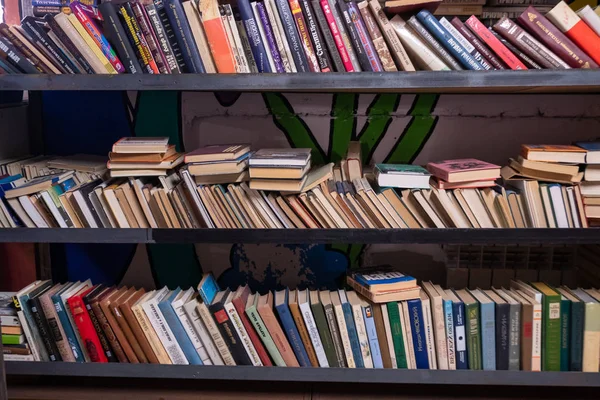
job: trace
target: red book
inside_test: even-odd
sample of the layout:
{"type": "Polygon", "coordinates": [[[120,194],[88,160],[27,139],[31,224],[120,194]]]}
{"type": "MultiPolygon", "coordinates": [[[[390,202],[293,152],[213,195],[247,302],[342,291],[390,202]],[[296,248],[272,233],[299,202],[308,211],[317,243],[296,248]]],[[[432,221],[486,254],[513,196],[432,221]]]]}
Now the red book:
{"type": "Polygon", "coordinates": [[[90,358],[92,362],[108,363],[108,360],[104,352],[96,331],[84,304],[82,298],[95,288],[91,287],[70,297],[67,301],[77,328],[90,358]]]}
{"type": "Polygon", "coordinates": [[[545,15],[560,31],[561,31],[586,53],[596,62],[600,64],[600,38],[566,3],[561,2],[545,15]]]}
{"type": "Polygon", "coordinates": [[[499,56],[507,66],[514,70],[526,70],[527,68],[521,61],[488,30],[475,16],[471,16],[466,22],[466,23],[470,30],[494,52],[499,56]]]}
{"type": "Polygon", "coordinates": [[[238,289],[233,297],[232,302],[240,317],[249,337],[253,344],[263,365],[266,366],[271,366],[273,365],[262,342],[256,333],[252,324],[245,313],[245,307],[248,297],[250,294],[250,289],[248,285],[238,288],[238,289]]]}

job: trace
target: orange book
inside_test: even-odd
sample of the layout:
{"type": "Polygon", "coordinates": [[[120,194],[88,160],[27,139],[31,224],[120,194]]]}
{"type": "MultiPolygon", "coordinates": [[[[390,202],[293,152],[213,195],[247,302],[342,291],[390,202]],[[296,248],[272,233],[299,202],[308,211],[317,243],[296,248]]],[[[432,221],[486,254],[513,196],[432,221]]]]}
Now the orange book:
{"type": "Polygon", "coordinates": [[[568,6],[565,2],[561,2],[545,15],[550,21],[597,63],[600,63],[600,37],[568,6]]]}
{"type": "Polygon", "coordinates": [[[219,7],[216,0],[200,0],[199,5],[199,10],[201,15],[206,36],[213,58],[218,73],[235,73],[236,71],[232,49],[228,40],[219,9],[219,7]]]}

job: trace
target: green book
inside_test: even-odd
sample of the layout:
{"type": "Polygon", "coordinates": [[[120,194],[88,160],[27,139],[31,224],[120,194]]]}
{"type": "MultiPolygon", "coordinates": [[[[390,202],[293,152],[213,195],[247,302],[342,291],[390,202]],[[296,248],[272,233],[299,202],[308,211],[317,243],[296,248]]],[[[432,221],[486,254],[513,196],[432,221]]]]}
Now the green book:
{"type": "Polygon", "coordinates": [[[408,368],[406,354],[404,346],[403,329],[400,317],[400,313],[397,302],[389,302],[385,305],[387,306],[388,317],[392,334],[392,338],[397,367],[398,368],[404,369],[408,368]]]}
{"type": "Polygon", "coordinates": [[[534,282],[530,285],[543,294],[542,303],[542,371],[561,371],[561,362],[560,358],[561,354],[561,298],[560,294],[544,283],[538,282],[534,282]]]}
{"type": "Polygon", "coordinates": [[[464,304],[465,310],[466,327],[465,325],[469,369],[474,370],[483,370],[482,359],[481,330],[480,321],[479,303],[465,290],[458,290],[454,292],[464,304]]]}
{"type": "Polygon", "coordinates": [[[5,345],[16,345],[23,344],[24,342],[24,335],[3,334],[2,335],[2,344],[5,345]]]}
{"type": "Polygon", "coordinates": [[[258,312],[257,308],[258,294],[250,294],[247,301],[245,311],[257,334],[265,346],[275,365],[285,367],[286,365],[270,334],[258,312]]]}
{"type": "Polygon", "coordinates": [[[310,300],[310,307],[315,321],[328,363],[330,367],[339,367],[339,365],[333,340],[328,324],[324,309],[319,299],[319,291],[314,290],[309,292],[310,300]]]}

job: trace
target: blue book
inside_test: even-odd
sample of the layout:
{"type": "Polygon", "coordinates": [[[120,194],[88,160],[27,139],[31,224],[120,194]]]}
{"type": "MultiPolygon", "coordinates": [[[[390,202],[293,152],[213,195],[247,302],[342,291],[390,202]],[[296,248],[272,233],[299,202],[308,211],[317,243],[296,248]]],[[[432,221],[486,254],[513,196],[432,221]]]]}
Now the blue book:
{"type": "Polygon", "coordinates": [[[277,312],[280,321],[300,366],[305,367],[311,367],[311,363],[293,318],[288,305],[289,299],[289,294],[288,289],[277,291],[274,294],[274,306],[277,312]]]}
{"type": "Polygon", "coordinates": [[[446,29],[428,10],[421,10],[417,15],[418,19],[443,47],[455,57],[459,61],[461,65],[470,70],[485,70],[485,68],[468,52],[465,49],[446,29]]]}
{"type": "Polygon", "coordinates": [[[362,308],[364,321],[371,351],[371,355],[373,362],[374,368],[383,368],[382,356],[381,353],[375,325],[373,313],[372,306],[367,303],[362,308]]]}
{"type": "Polygon", "coordinates": [[[246,31],[252,54],[256,64],[259,73],[266,72],[268,73],[273,72],[268,61],[267,51],[260,35],[256,19],[254,17],[253,11],[251,6],[249,0],[238,0],[237,4],[240,17],[246,31]]]}
{"type": "Polygon", "coordinates": [[[179,294],[181,292],[181,288],[177,288],[171,292],[171,293],[157,304],[164,317],[166,322],[171,329],[186,358],[191,365],[204,365],[192,342],[186,332],[183,326],[171,304],[179,294]]]}
{"type": "Polygon", "coordinates": [[[407,302],[409,313],[408,317],[410,321],[412,333],[413,344],[417,369],[430,369],[426,339],[424,330],[425,326],[422,304],[420,299],[407,300],[407,302]]]}
{"type": "Polygon", "coordinates": [[[344,290],[338,290],[339,295],[342,308],[344,315],[344,319],[346,323],[351,346],[353,357],[357,368],[364,368],[364,362],[362,357],[362,353],[360,348],[360,344],[356,328],[354,321],[352,309],[350,303],[348,302],[346,294],[344,290]]]}
{"type": "Polygon", "coordinates": [[[220,290],[219,286],[211,273],[205,273],[201,281],[198,286],[198,291],[201,298],[204,303],[208,306],[212,303],[216,295],[220,290]]]}
{"type": "Polygon", "coordinates": [[[480,306],[481,343],[482,345],[483,367],[484,370],[496,370],[496,350],[495,309],[495,302],[490,299],[483,291],[478,289],[470,291],[470,292],[475,299],[479,302],[480,306]]]}
{"type": "Polygon", "coordinates": [[[59,321],[63,328],[66,338],[75,358],[76,362],[85,362],[85,360],[75,332],[67,315],[67,312],[60,296],[66,291],[73,287],[74,283],[69,283],[59,290],[59,291],[50,297],[54,305],[59,321]]]}
{"type": "Polygon", "coordinates": [[[206,73],[205,69],[192,33],[180,0],[164,0],[164,9],[178,43],[188,73],[206,73]]]}
{"type": "Polygon", "coordinates": [[[452,300],[455,345],[456,363],[456,369],[469,369],[468,360],[465,325],[465,314],[464,303],[456,296],[454,292],[448,293],[452,300]]]}
{"type": "Polygon", "coordinates": [[[308,63],[307,58],[302,47],[302,43],[296,27],[295,19],[291,11],[287,0],[274,0],[280,17],[295,65],[298,72],[311,72],[308,63]]]}

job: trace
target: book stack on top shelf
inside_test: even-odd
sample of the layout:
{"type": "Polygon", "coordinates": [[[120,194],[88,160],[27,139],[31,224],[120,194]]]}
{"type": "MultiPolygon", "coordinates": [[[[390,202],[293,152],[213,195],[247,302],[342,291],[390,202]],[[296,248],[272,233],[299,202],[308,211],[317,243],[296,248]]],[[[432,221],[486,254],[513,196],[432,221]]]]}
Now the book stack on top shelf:
{"type": "Polygon", "coordinates": [[[462,370],[569,371],[598,372],[600,363],[600,337],[593,332],[600,318],[600,292],[595,289],[554,288],[542,282],[511,281],[509,287],[486,289],[445,289],[431,282],[416,283],[415,279],[384,267],[380,269],[370,267],[348,276],[348,282],[361,291],[289,289],[254,294],[248,286],[222,290],[210,274],[205,274],[197,289],[165,288],[149,291],[128,287],[107,286],[89,281],[54,284],[50,281],[36,281],[15,295],[19,318],[32,351],[31,358],[38,361],[158,363],[162,364],[250,366],[374,368],[462,370]],[[54,307],[41,309],[35,308],[40,299],[49,299],[54,307]],[[48,323],[54,324],[55,330],[47,330],[48,323]]]}
{"type": "MultiPolygon", "coordinates": [[[[590,8],[583,9],[580,16],[565,3],[519,7],[510,12],[511,18],[493,19],[493,30],[489,30],[481,19],[480,0],[440,4],[436,1],[395,0],[384,2],[388,11],[403,14],[388,17],[377,0],[353,2],[337,0],[270,0],[219,4],[216,0],[186,1],[168,0],[164,2],[105,2],[96,7],[73,0],[66,9],[56,8],[56,14],[43,15],[43,22],[27,15],[19,26],[0,25],[0,48],[7,56],[0,59],[0,72],[8,74],[109,74],[132,73],[165,74],[196,73],[228,73],[362,72],[385,72],[425,70],[460,70],[597,68],[600,61],[600,16],[590,8]],[[431,13],[438,6],[441,20],[431,13]]],[[[497,11],[488,11],[487,16],[500,16],[497,11]]]]}

